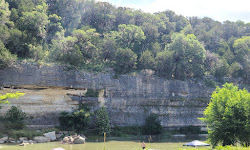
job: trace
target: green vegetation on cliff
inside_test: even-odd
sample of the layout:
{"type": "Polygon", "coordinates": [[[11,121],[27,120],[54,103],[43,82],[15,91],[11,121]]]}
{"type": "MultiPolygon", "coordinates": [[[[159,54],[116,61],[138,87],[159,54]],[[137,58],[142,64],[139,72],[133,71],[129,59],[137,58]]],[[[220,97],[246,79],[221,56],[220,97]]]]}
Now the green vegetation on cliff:
{"type": "Polygon", "coordinates": [[[0,67],[11,65],[16,58],[23,59],[31,59],[36,62],[54,62],[72,65],[81,68],[89,68],[97,71],[102,70],[106,67],[112,67],[119,74],[127,73],[133,71],[144,69],[154,69],[158,75],[170,78],[184,80],[188,78],[199,78],[205,75],[212,75],[219,78],[224,77],[230,77],[243,78],[246,83],[249,83],[249,61],[250,23],[245,23],[241,21],[234,22],[226,21],[222,23],[207,17],[202,18],[192,17],[187,18],[181,15],[177,15],[172,11],[165,11],[152,14],[141,12],[143,11],[120,7],[115,7],[106,2],[100,2],[89,0],[10,0],[0,0],[0,67]]]}

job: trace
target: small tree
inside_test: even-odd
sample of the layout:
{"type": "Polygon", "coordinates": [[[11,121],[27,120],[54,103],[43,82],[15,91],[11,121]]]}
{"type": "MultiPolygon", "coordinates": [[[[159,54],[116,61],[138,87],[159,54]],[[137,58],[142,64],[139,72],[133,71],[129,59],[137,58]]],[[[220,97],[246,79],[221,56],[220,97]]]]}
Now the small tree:
{"type": "Polygon", "coordinates": [[[110,131],[110,123],[107,111],[105,107],[101,107],[100,109],[96,111],[96,118],[97,124],[96,122],[98,132],[100,133],[98,134],[103,134],[104,132],[109,133],[110,131]]]}
{"type": "Polygon", "coordinates": [[[10,129],[19,130],[23,129],[26,125],[25,120],[27,117],[26,113],[22,111],[22,110],[15,106],[12,106],[11,109],[9,109],[5,116],[5,121],[4,125],[6,129],[10,129]]]}
{"type": "Polygon", "coordinates": [[[221,143],[224,145],[234,145],[237,141],[246,146],[250,146],[250,109],[249,111],[250,105],[250,93],[246,90],[239,90],[237,86],[233,86],[233,84],[226,83],[222,88],[217,87],[216,91],[212,94],[210,102],[207,108],[205,109],[204,114],[205,118],[199,118],[206,123],[208,128],[208,139],[214,147],[219,143],[221,143]]]}
{"type": "Polygon", "coordinates": [[[162,129],[162,128],[159,118],[158,120],[158,116],[155,114],[151,114],[146,118],[145,123],[143,127],[144,131],[144,134],[151,135],[155,135],[160,134],[160,133],[162,129]]]}

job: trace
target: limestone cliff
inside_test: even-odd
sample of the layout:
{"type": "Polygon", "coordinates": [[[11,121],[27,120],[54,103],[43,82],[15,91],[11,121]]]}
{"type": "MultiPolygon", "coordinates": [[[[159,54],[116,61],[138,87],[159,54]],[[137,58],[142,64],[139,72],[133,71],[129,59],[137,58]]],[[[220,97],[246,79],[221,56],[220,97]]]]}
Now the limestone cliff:
{"type": "MultiPolygon", "coordinates": [[[[112,125],[124,126],[127,125],[139,125],[143,124],[146,116],[154,112],[160,116],[161,122],[164,127],[175,127],[191,125],[197,125],[201,126],[202,124],[197,118],[202,117],[202,114],[207,104],[211,94],[214,89],[206,87],[198,83],[173,80],[166,80],[154,75],[153,71],[142,71],[137,75],[122,75],[115,79],[112,73],[91,73],[75,70],[70,70],[61,66],[40,66],[25,64],[18,64],[17,66],[0,70],[0,77],[1,93],[18,91],[28,93],[18,100],[11,100],[11,105],[18,105],[30,116],[29,125],[56,125],[58,122],[56,118],[61,111],[70,111],[77,108],[78,103],[87,103],[93,110],[101,105],[105,105],[109,113],[112,125]],[[99,97],[86,97],[85,94],[90,88],[99,91],[99,97]]],[[[10,106],[6,105],[0,110],[2,116],[10,106]]]]}

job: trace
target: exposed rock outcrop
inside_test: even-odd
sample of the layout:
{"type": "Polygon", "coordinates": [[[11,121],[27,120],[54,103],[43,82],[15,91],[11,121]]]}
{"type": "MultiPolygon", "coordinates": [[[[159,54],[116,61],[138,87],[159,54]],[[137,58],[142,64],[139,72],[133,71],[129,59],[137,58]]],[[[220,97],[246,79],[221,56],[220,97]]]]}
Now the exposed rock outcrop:
{"type": "Polygon", "coordinates": [[[115,79],[113,73],[91,73],[75,70],[69,70],[61,66],[47,66],[37,67],[36,65],[22,64],[18,64],[16,67],[0,70],[0,81],[2,88],[1,93],[19,91],[27,93],[18,100],[11,100],[10,106],[3,106],[0,110],[0,114],[5,114],[12,104],[13,105],[19,105],[28,115],[34,117],[29,122],[30,127],[51,126],[58,125],[58,114],[63,111],[71,111],[77,107],[79,103],[84,103],[89,105],[94,110],[100,105],[105,105],[109,113],[112,125],[124,126],[129,125],[141,125],[145,122],[145,117],[151,113],[155,113],[159,115],[161,123],[164,127],[177,127],[191,125],[200,126],[204,125],[197,118],[202,117],[203,112],[209,100],[210,96],[214,89],[204,86],[201,82],[187,81],[167,80],[154,75],[154,71],[143,71],[137,75],[122,75],[115,79]],[[86,97],[85,95],[90,88],[99,92],[98,97],[86,97]]]}

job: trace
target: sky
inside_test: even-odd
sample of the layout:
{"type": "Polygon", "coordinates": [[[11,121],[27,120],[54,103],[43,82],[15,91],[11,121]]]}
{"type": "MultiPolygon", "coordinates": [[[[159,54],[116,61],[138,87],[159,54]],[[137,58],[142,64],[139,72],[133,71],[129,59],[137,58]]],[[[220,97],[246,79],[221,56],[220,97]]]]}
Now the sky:
{"type": "Polygon", "coordinates": [[[152,13],[167,10],[171,10],[178,14],[180,14],[186,17],[194,16],[201,17],[209,17],[215,20],[222,22],[228,20],[232,21],[236,21],[241,20],[247,23],[250,22],[250,0],[98,0],[101,1],[105,1],[110,3],[116,6],[130,7],[131,8],[140,9],[144,11],[144,12],[148,12],[152,13]]]}

